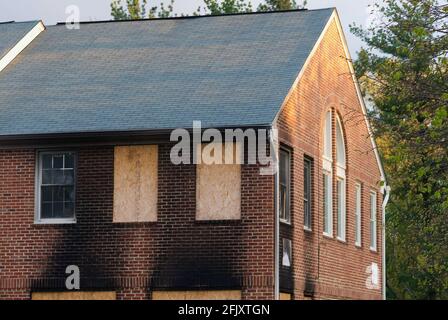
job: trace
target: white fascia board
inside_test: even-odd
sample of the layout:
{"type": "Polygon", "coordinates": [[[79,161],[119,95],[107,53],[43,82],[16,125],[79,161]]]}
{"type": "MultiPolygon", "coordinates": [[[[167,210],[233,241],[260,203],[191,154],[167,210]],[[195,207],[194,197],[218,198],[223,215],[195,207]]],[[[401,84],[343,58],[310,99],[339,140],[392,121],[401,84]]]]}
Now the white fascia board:
{"type": "Polygon", "coordinates": [[[312,59],[315,53],[319,47],[326,33],[335,17],[336,10],[334,9],[332,14],[328,20],[323,30],[307,58],[294,82],[282,104],[274,119],[273,123],[277,123],[279,117],[282,111],[289,100],[292,94],[302,78],[304,73],[312,59]]]}
{"type": "Polygon", "coordinates": [[[0,60],[0,73],[4,69],[33,41],[41,32],[45,30],[45,25],[40,21],[19,41],[18,41],[16,45],[9,50],[0,60]]]}
{"type": "Polygon", "coordinates": [[[368,119],[366,106],[360,88],[359,83],[356,77],[355,72],[345,36],[342,27],[339,16],[335,9],[335,20],[340,38],[343,45],[344,51],[346,58],[353,80],[357,94],[362,110],[368,131],[369,136],[372,144],[373,149],[377,162],[380,171],[381,179],[383,186],[381,186],[381,192],[383,195],[385,190],[386,184],[386,178],[381,160],[376,143],[374,139],[372,130],[368,119]]]}
{"type": "Polygon", "coordinates": [[[380,172],[380,178],[383,183],[381,189],[381,193],[384,193],[387,182],[383,167],[376,143],[373,136],[370,124],[368,120],[366,107],[359,85],[358,81],[356,78],[352,62],[347,43],[338,14],[335,8],[325,27],[306,60],[304,64],[286,97],[279,111],[274,119],[273,123],[277,123],[278,118],[301,79],[306,69],[314,55],[320,45],[332,22],[335,21],[337,26],[339,35],[342,43],[348,66],[352,75],[354,85],[362,110],[374,152],[380,172]]]}

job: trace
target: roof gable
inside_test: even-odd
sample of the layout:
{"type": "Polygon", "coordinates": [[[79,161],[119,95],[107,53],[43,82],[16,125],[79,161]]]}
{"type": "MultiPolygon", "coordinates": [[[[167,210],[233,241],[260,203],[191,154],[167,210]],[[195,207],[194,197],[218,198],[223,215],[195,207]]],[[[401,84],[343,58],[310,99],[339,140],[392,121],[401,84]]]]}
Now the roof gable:
{"type": "Polygon", "coordinates": [[[28,22],[12,22],[0,23],[0,72],[24,49],[44,28],[40,21],[32,21],[28,22]]]}
{"type": "Polygon", "coordinates": [[[6,22],[0,23],[0,59],[30,31],[38,22],[36,21],[29,22],[19,22],[21,23],[13,22],[6,22]]]}
{"type": "Polygon", "coordinates": [[[69,30],[63,25],[49,27],[23,52],[20,62],[0,73],[0,136],[35,134],[155,130],[183,127],[190,128],[194,120],[201,120],[203,127],[222,127],[268,125],[272,123],[287,94],[331,16],[333,9],[178,19],[82,24],[79,30],[69,30]]]}

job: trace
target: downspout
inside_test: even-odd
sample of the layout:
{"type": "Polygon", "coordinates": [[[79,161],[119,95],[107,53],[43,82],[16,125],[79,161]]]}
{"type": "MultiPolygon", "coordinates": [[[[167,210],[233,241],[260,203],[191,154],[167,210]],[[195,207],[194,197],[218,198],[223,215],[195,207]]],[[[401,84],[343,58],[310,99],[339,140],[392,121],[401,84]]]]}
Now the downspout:
{"type": "Polygon", "coordinates": [[[386,225],[386,207],[389,200],[390,194],[390,190],[391,190],[390,186],[385,186],[385,196],[383,200],[382,207],[382,290],[383,300],[386,300],[386,241],[385,237],[386,225]]]}
{"type": "Polygon", "coordinates": [[[270,140],[270,150],[274,156],[273,160],[274,160],[275,171],[274,180],[275,180],[274,187],[274,207],[275,205],[274,214],[274,277],[274,299],[278,301],[280,297],[279,268],[280,254],[279,250],[280,236],[279,209],[279,153],[278,155],[279,150],[278,146],[277,135],[272,131],[277,130],[273,127],[272,127],[269,134],[270,140]]]}

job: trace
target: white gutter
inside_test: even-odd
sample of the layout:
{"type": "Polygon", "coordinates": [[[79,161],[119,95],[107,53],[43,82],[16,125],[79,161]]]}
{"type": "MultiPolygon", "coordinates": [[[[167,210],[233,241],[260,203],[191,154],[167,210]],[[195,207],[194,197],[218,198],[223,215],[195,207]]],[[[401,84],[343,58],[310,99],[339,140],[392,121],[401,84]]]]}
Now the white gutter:
{"type": "Polygon", "coordinates": [[[275,135],[273,131],[277,129],[272,128],[269,135],[271,147],[270,149],[274,157],[275,174],[274,179],[275,179],[274,194],[275,203],[274,216],[274,225],[275,223],[274,232],[274,299],[279,301],[280,295],[279,265],[280,257],[279,247],[280,241],[280,233],[279,210],[279,160],[278,162],[279,156],[278,140],[275,135]]]}
{"type": "Polygon", "coordinates": [[[41,32],[45,30],[45,27],[41,20],[23,37],[23,38],[2,57],[0,57],[0,72],[7,67],[11,61],[12,61],[31,43],[41,32]]]}
{"type": "Polygon", "coordinates": [[[385,196],[383,200],[382,207],[382,290],[383,300],[386,300],[386,238],[385,240],[386,234],[385,235],[386,228],[386,207],[389,200],[390,194],[390,190],[391,190],[390,186],[385,186],[385,196]]]}

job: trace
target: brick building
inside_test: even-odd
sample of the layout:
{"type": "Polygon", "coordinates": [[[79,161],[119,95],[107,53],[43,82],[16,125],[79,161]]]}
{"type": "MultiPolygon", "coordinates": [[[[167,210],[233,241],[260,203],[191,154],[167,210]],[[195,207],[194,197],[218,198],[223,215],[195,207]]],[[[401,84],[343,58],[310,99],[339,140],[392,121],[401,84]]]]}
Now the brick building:
{"type": "MultiPolygon", "coordinates": [[[[381,299],[384,279],[383,204],[388,199],[384,175],[367,119],[336,9],[132,21],[81,23],[78,29],[60,25],[46,27],[40,22],[0,23],[0,299],[381,299]],[[194,121],[201,121],[202,129],[216,128],[219,133],[234,128],[269,132],[257,142],[271,142],[280,170],[275,174],[262,174],[263,163],[207,164],[173,163],[171,155],[176,142],[171,139],[172,129],[183,128],[191,134],[194,121]],[[68,290],[66,284],[68,266],[76,266],[80,273],[80,289],[68,290]]],[[[248,159],[248,146],[243,146],[241,154],[248,159]]]]}

